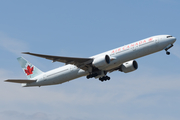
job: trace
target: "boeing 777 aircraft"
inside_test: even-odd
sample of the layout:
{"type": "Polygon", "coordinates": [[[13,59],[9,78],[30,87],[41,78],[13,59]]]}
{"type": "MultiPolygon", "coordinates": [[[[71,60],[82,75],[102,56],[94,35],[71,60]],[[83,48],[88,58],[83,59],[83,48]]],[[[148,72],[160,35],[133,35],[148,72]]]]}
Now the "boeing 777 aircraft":
{"type": "Polygon", "coordinates": [[[93,56],[89,58],[82,58],[66,57],[47,55],[33,53],[27,52],[23,52],[23,54],[27,54],[52,60],[54,62],[62,62],[66,64],[65,66],[57,68],[47,72],[43,72],[33,65],[27,61],[22,57],[17,58],[22,68],[28,79],[9,79],[4,81],[8,82],[21,83],[23,87],[36,86],[42,86],[60,84],[86,75],[87,79],[92,78],[98,78],[100,81],[104,82],[102,81],[110,80],[110,78],[111,77],[107,76],[108,71],[109,73],[117,70],[125,73],[131,72],[137,69],[138,67],[137,61],[133,60],[162,50],[165,50],[167,55],[171,53],[167,50],[170,49],[173,45],[173,44],[176,40],[176,38],[170,35],[157,35],[159,36],[154,36],[123,46],[103,53],[93,56]]]}

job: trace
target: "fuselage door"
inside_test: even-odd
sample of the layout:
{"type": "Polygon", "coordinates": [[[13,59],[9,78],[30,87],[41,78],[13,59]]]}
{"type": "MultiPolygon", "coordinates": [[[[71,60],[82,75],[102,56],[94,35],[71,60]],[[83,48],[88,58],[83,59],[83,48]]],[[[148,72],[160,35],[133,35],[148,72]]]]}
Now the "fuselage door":
{"type": "Polygon", "coordinates": [[[159,42],[159,38],[155,38],[155,43],[158,44],[159,42]]]}
{"type": "Polygon", "coordinates": [[[136,50],[136,46],[132,46],[134,47],[131,47],[132,51],[135,51],[136,50]]]}
{"type": "Polygon", "coordinates": [[[43,80],[46,80],[46,74],[43,75],[43,80]]]}
{"type": "Polygon", "coordinates": [[[137,49],[138,45],[133,44],[135,45],[130,47],[132,48],[131,49],[134,51],[137,49]]]}

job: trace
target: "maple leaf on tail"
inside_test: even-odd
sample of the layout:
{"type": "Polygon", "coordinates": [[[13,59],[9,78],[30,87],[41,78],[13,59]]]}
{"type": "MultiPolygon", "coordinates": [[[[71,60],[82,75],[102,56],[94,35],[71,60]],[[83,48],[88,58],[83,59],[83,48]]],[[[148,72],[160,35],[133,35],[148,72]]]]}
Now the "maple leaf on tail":
{"type": "Polygon", "coordinates": [[[30,67],[28,64],[27,69],[24,70],[27,75],[29,75],[33,74],[33,68],[35,67],[30,67]]]}

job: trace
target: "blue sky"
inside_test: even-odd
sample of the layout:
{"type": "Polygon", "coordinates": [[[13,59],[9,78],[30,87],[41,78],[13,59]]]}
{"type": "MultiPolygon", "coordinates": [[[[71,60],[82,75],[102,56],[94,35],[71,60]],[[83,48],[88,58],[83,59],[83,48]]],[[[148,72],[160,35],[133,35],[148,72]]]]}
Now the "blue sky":
{"type": "Polygon", "coordinates": [[[16,0],[18,1],[8,0],[2,0],[0,3],[0,52],[1,56],[0,63],[0,77],[1,81],[0,86],[0,120],[22,120],[26,119],[43,120],[97,120],[101,119],[108,120],[126,119],[127,120],[170,120],[179,120],[180,116],[179,112],[180,108],[180,73],[179,75],[180,67],[180,44],[179,40],[180,36],[179,32],[180,30],[180,1],[176,0],[141,0],[137,1],[133,0],[114,0],[110,1],[104,0],[96,0],[86,1],[78,0],[60,1],[56,0],[52,1],[42,0],[35,1],[35,0],[28,1],[16,0]],[[175,36],[177,40],[174,47],[170,49],[171,55],[167,56],[164,51],[159,52],[136,60],[139,65],[138,70],[131,73],[126,74],[119,72],[110,73],[111,80],[103,83],[95,79],[88,80],[84,77],[59,85],[43,87],[22,88],[19,84],[5,83],[3,81],[9,78],[26,78],[19,65],[16,58],[22,56],[43,71],[47,71],[65,65],[61,63],[52,63],[48,60],[31,56],[21,54],[21,52],[28,51],[38,53],[57,55],[61,56],[84,57],[89,57],[114,48],[152,36],[162,34],[169,34],[175,36]]]}

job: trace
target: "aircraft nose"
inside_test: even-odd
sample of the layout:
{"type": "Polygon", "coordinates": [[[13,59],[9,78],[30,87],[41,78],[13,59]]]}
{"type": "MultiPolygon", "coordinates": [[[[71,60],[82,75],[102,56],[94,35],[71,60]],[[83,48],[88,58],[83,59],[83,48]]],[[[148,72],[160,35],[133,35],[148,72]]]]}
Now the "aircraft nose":
{"type": "Polygon", "coordinates": [[[174,36],[171,40],[173,44],[176,40],[176,39],[174,36]]]}

